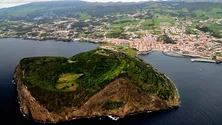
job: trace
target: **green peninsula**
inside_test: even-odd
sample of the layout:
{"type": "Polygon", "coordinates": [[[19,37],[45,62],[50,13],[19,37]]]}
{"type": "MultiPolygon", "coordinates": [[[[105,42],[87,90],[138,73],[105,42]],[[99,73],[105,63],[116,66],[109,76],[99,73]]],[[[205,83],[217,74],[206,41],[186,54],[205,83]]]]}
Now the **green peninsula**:
{"type": "Polygon", "coordinates": [[[70,58],[58,57],[35,57],[25,58],[21,60],[19,65],[16,68],[14,74],[14,79],[17,84],[21,110],[26,115],[34,119],[39,121],[56,123],[62,121],[78,118],[100,116],[107,116],[124,117],[132,114],[153,111],[165,110],[178,107],[180,106],[180,100],[176,89],[172,81],[149,64],[138,58],[119,51],[115,51],[104,49],[97,49],[94,50],[78,54],[70,58]]]}

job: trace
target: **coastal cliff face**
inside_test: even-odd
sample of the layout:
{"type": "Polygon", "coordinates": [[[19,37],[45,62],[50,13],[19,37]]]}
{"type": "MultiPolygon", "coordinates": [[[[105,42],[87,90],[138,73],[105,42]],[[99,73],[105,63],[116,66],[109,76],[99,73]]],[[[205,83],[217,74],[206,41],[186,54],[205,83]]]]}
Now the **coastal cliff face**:
{"type": "Polygon", "coordinates": [[[47,122],[56,122],[62,120],[67,120],[67,118],[60,115],[54,113],[50,113],[48,110],[38,103],[35,99],[31,94],[27,87],[23,82],[22,80],[23,78],[23,73],[20,67],[20,63],[16,68],[14,74],[14,80],[17,85],[18,94],[20,103],[20,109],[23,114],[28,117],[30,117],[38,121],[47,122]]]}
{"type": "Polygon", "coordinates": [[[150,112],[154,111],[165,110],[175,108],[180,106],[180,102],[178,94],[174,95],[170,99],[166,100],[162,99],[158,96],[147,93],[141,90],[141,88],[132,83],[130,79],[124,76],[116,78],[108,84],[100,91],[96,93],[78,106],[63,107],[62,111],[54,111],[47,109],[47,106],[35,98],[29,88],[25,82],[25,72],[22,68],[20,63],[16,68],[14,74],[14,80],[17,85],[18,95],[19,96],[21,112],[25,114],[28,117],[30,117],[37,121],[46,122],[57,123],[57,122],[86,117],[88,118],[98,116],[106,116],[110,115],[118,117],[124,117],[133,114],[145,112],[150,112]]]}

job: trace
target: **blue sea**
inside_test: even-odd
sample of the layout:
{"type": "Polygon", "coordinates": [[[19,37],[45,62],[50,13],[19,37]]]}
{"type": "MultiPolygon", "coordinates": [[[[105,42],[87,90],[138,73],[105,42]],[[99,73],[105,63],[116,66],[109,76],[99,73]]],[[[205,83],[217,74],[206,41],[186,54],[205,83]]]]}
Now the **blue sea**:
{"type": "MultiPolygon", "coordinates": [[[[156,68],[169,77],[175,84],[179,92],[181,98],[182,104],[180,108],[174,110],[157,112],[148,114],[145,113],[127,117],[114,122],[107,117],[105,117],[86,119],[82,119],[59,123],[59,125],[123,125],[194,125],[222,125],[222,64],[204,63],[192,63],[189,58],[178,58],[165,56],[161,53],[153,53],[148,55],[142,55],[139,57],[151,64],[156,68]]],[[[9,39],[0,39],[0,110],[1,116],[0,118],[2,125],[8,124],[13,125],[39,125],[42,123],[37,123],[31,119],[25,118],[20,112],[17,95],[16,85],[12,84],[12,78],[14,69],[21,59],[25,57],[36,56],[61,56],[70,57],[78,53],[90,50],[97,48],[98,44],[75,42],[68,43],[56,41],[38,41],[7,38],[9,39]]]]}

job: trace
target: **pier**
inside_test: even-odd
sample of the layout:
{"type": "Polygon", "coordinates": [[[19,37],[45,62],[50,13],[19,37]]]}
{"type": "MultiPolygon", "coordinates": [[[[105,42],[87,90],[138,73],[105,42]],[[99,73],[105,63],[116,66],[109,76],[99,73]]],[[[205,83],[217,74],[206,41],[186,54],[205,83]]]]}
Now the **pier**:
{"type": "Polygon", "coordinates": [[[195,58],[190,60],[193,62],[200,62],[213,63],[219,63],[217,61],[208,59],[199,58],[195,58]]]}

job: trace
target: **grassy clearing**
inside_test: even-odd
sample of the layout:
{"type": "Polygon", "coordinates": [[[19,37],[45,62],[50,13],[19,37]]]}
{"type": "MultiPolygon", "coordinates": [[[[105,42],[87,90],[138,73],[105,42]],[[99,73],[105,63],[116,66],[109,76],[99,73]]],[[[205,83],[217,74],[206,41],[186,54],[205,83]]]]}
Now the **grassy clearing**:
{"type": "Polygon", "coordinates": [[[213,31],[218,31],[218,33],[221,29],[222,31],[222,26],[221,25],[211,24],[209,22],[208,27],[209,29],[213,31]]]}
{"type": "Polygon", "coordinates": [[[182,10],[183,12],[188,13],[189,12],[187,8],[183,8],[182,10]]]}
{"type": "Polygon", "coordinates": [[[122,51],[127,54],[134,57],[135,55],[136,57],[137,51],[136,50],[129,48],[123,48],[122,51]]]}
{"type": "Polygon", "coordinates": [[[99,54],[105,56],[109,56],[109,54],[108,54],[103,50],[98,50],[94,53],[99,54]]]}
{"type": "Polygon", "coordinates": [[[68,62],[69,63],[74,63],[76,62],[69,59],[68,62]]]}
{"type": "Polygon", "coordinates": [[[124,28],[123,27],[130,25],[134,25],[138,24],[138,21],[134,20],[125,19],[121,20],[115,20],[114,22],[114,26],[120,27],[124,28]]]}
{"type": "Polygon", "coordinates": [[[200,10],[195,10],[194,13],[195,13],[197,17],[199,17],[204,14],[204,11],[203,11],[199,9],[200,10]]]}
{"type": "Polygon", "coordinates": [[[91,18],[91,17],[88,13],[84,12],[77,12],[73,15],[76,17],[81,20],[86,20],[91,18]]]}
{"type": "Polygon", "coordinates": [[[108,38],[116,38],[120,37],[123,32],[123,29],[119,27],[117,28],[115,28],[109,31],[106,35],[108,38]]]}
{"type": "Polygon", "coordinates": [[[56,89],[66,91],[75,91],[78,86],[78,83],[77,85],[76,80],[80,77],[84,75],[85,74],[73,74],[67,73],[69,74],[64,74],[60,76],[58,80],[56,85],[56,89]]]}
{"type": "Polygon", "coordinates": [[[207,15],[215,19],[220,19],[222,16],[222,8],[213,8],[212,10],[206,13],[207,15]]]}
{"type": "Polygon", "coordinates": [[[157,17],[159,18],[154,18],[154,26],[160,26],[162,22],[163,23],[168,23],[172,25],[174,24],[174,21],[175,19],[171,17],[157,17]]]}
{"type": "Polygon", "coordinates": [[[195,28],[191,27],[187,27],[187,29],[186,29],[188,34],[196,34],[195,28]]]}
{"type": "Polygon", "coordinates": [[[141,26],[142,29],[152,29],[152,27],[154,24],[154,23],[153,19],[146,19],[148,20],[144,20],[146,21],[142,23],[141,26]]]}
{"type": "Polygon", "coordinates": [[[162,33],[158,30],[154,30],[156,29],[152,30],[152,33],[156,35],[160,35],[162,33]]]}

